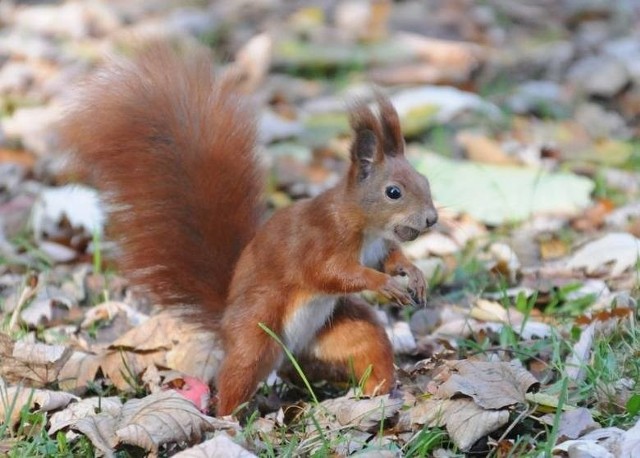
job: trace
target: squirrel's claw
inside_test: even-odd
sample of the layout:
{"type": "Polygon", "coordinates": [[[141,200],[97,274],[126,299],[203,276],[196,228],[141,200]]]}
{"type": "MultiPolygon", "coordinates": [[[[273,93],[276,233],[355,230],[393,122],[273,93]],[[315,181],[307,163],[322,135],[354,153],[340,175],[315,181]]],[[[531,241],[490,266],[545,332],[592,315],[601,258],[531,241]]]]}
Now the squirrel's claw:
{"type": "Polygon", "coordinates": [[[379,292],[386,297],[396,302],[401,305],[411,305],[416,304],[412,296],[406,287],[402,286],[401,284],[391,277],[387,281],[380,290],[379,292]]]}
{"type": "Polygon", "coordinates": [[[409,279],[408,288],[411,293],[416,304],[420,306],[426,306],[427,298],[428,287],[422,271],[418,268],[414,266],[414,268],[408,273],[409,279]]]}

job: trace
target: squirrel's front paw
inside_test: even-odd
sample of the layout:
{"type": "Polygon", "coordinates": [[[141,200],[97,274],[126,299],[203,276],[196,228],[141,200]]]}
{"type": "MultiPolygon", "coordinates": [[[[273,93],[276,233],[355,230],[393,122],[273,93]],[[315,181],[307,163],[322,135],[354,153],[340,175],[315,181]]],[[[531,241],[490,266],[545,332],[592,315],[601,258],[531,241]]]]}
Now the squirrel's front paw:
{"type": "Polygon", "coordinates": [[[408,292],[406,287],[393,278],[389,276],[387,280],[383,286],[379,289],[379,293],[392,300],[402,305],[410,305],[415,304],[411,294],[408,292]]]}
{"type": "Polygon", "coordinates": [[[422,306],[426,306],[428,287],[423,273],[417,266],[412,266],[412,268],[408,270],[407,274],[408,278],[408,288],[414,300],[418,305],[422,306]]]}

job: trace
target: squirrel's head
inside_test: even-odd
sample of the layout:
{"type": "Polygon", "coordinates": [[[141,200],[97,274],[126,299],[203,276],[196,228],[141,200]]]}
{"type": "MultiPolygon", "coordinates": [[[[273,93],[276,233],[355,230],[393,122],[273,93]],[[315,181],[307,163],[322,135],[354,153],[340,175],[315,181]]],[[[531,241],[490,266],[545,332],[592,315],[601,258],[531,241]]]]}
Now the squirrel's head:
{"type": "Polygon", "coordinates": [[[348,176],[348,185],[351,189],[349,194],[355,197],[369,219],[366,223],[367,229],[379,234],[385,238],[402,242],[413,240],[437,222],[438,215],[433,203],[429,184],[427,179],[413,168],[405,156],[405,145],[397,112],[389,100],[380,94],[376,94],[377,114],[372,111],[366,103],[356,103],[350,111],[350,122],[355,135],[351,148],[351,164],[348,176]]]}

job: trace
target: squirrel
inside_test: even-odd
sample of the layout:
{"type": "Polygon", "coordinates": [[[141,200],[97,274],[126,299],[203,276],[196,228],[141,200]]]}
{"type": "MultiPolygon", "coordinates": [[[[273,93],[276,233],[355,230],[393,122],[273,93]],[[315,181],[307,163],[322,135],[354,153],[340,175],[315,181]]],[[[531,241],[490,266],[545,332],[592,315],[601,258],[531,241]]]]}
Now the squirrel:
{"type": "Polygon", "coordinates": [[[200,49],[182,53],[163,43],[144,47],[132,59],[114,59],[86,81],[59,126],[60,145],[70,154],[70,167],[102,192],[109,211],[110,228],[119,247],[118,265],[131,284],[146,289],[161,306],[197,309],[196,319],[220,333],[225,356],[216,379],[218,415],[229,415],[252,397],[260,382],[283,362],[283,349],[259,324],[268,327],[301,360],[314,362],[317,373],[328,376],[365,378],[364,394],[388,393],[395,385],[392,345],[371,307],[352,295],[370,289],[400,304],[425,303],[428,289],[423,275],[404,255],[399,243],[413,240],[438,221],[428,182],[405,158],[405,144],[396,110],[386,97],[377,93],[375,110],[362,101],[352,103],[349,117],[354,136],[350,149],[350,167],[336,186],[313,198],[301,200],[279,210],[263,223],[265,175],[257,154],[256,111],[230,75],[216,73],[210,54],[200,49]],[[393,278],[398,275],[408,276],[407,287],[393,278]]]}

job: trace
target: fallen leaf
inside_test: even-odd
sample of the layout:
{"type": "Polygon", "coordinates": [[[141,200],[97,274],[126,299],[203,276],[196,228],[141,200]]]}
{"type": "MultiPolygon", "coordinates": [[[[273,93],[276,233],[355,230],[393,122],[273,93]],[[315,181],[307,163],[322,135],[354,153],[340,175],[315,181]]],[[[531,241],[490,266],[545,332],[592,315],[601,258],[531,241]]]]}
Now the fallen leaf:
{"type": "Polygon", "coordinates": [[[496,242],[491,244],[489,248],[489,253],[495,263],[491,268],[491,270],[505,276],[511,283],[515,282],[517,273],[521,267],[521,264],[515,251],[508,244],[496,242]]]}
{"type": "Polygon", "coordinates": [[[389,14],[391,10],[391,4],[387,1],[366,2],[356,1],[344,1],[336,5],[336,9],[334,14],[336,27],[341,33],[346,34],[352,39],[371,41],[379,40],[387,34],[387,22],[389,14]]]}
{"type": "Polygon", "coordinates": [[[449,370],[448,378],[442,383],[438,387],[435,397],[441,399],[451,398],[459,394],[470,396],[481,407],[487,409],[498,409],[525,402],[525,393],[540,383],[527,371],[513,362],[490,362],[466,360],[457,361],[445,362],[449,370]]]}
{"type": "Polygon", "coordinates": [[[430,254],[433,254],[437,256],[443,256],[452,255],[459,252],[461,248],[453,239],[439,232],[430,232],[409,243],[408,243],[404,251],[409,256],[413,259],[418,259],[423,258],[430,254]]]}
{"type": "Polygon", "coordinates": [[[635,267],[640,259],[640,240],[628,233],[610,233],[581,247],[570,259],[566,266],[571,269],[583,269],[590,275],[600,272],[610,264],[609,273],[612,277],[620,276],[625,270],[635,267]]]}
{"type": "Polygon", "coordinates": [[[126,392],[130,392],[135,391],[136,387],[135,385],[140,375],[144,372],[151,366],[155,366],[166,367],[165,357],[164,352],[148,352],[150,353],[114,349],[106,352],[97,356],[97,364],[105,378],[119,390],[126,392]]]}
{"type": "Polygon", "coordinates": [[[96,355],[79,351],[74,351],[58,373],[58,382],[61,388],[65,390],[72,391],[78,394],[82,393],[87,389],[89,384],[94,381],[97,373],[100,367],[100,357],[96,355]]]}
{"type": "Polygon", "coordinates": [[[393,324],[391,328],[387,328],[387,334],[392,344],[393,350],[395,354],[412,354],[416,349],[416,341],[407,322],[403,321],[398,321],[393,324]]]}
{"type": "MultiPolygon", "coordinates": [[[[531,403],[537,404],[539,408],[537,410],[544,412],[554,412],[558,410],[559,402],[559,397],[556,395],[552,395],[547,393],[539,392],[534,393],[528,392],[525,396],[527,400],[531,403]]],[[[564,411],[574,410],[576,407],[566,403],[564,403],[562,409],[564,411]]]]}
{"type": "Polygon", "coordinates": [[[479,406],[472,400],[468,399],[442,400],[431,399],[421,402],[401,414],[412,424],[423,425],[430,427],[445,426],[451,438],[462,451],[468,451],[476,441],[508,423],[509,419],[509,410],[487,410],[479,406]]]}
{"type": "Polygon", "coordinates": [[[439,39],[406,32],[398,33],[399,39],[406,45],[416,51],[419,57],[427,61],[432,62],[444,67],[452,67],[462,70],[469,71],[478,64],[479,59],[483,57],[484,52],[481,47],[474,43],[439,39]]]}
{"type": "Polygon", "coordinates": [[[137,326],[145,322],[150,317],[147,315],[139,312],[129,305],[123,302],[113,301],[108,301],[99,304],[93,307],[86,312],[85,317],[81,324],[81,328],[86,329],[101,321],[108,321],[113,320],[116,315],[121,314],[126,316],[128,322],[133,326],[137,326]]]}
{"type": "MultiPolygon", "coordinates": [[[[612,455],[613,449],[618,446],[625,431],[616,427],[609,427],[597,429],[586,434],[578,439],[565,441],[555,446],[553,450],[554,453],[562,452],[567,453],[572,449],[577,453],[581,450],[595,450],[595,454],[591,455],[575,455],[582,456],[607,457],[620,456],[622,455],[612,455]]],[[[632,454],[627,458],[634,458],[632,454]]]]}
{"type": "Polygon", "coordinates": [[[519,163],[516,159],[508,155],[498,142],[485,136],[463,131],[457,134],[456,139],[457,143],[461,145],[467,156],[470,160],[489,164],[508,165],[515,165],[519,163]]]}
{"type": "MultiPolygon", "coordinates": [[[[492,118],[500,118],[501,113],[498,107],[484,100],[476,94],[451,87],[432,86],[427,85],[403,90],[390,97],[400,117],[404,134],[409,136],[417,134],[434,122],[445,124],[464,112],[470,111],[482,113],[492,118]],[[416,118],[420,118],[422,122],[417,122],[416,118]]],[[[456,175],[447,175],[451,177],[456,175]]]]}
{"type": "Polygon", "coordinates": [[[57,381],[61,370],[73,353],[71,349],[60,345],[52,345],[19,341],[15,342],[5,334],[0,333],[0,376],[10,383],[15,383],[27,380],[36,386],[44,386],[50,383],[57,381]]]}
{"type": "Polygon", "coordinates": [[[117,438],[114,434],[116,426],[116,420],[113,415],[106,413],[99,413],[99,414],[82,418],[73,423],[73,429],[85,435],[90,440],[94,447],[100,451],[106,458],[115,458],[116,454],[112,451],[118,445],[117,438]]]}
{"type": "Polygon", "coordinates": [[[52,262],[58,263],[62,263],[69,262],[77,258],[78,254],[77,251],[62,244],[45,240],[40,240],[37,245],[40,250],[50,258],[52,262]]]}
{"type": "Polygon", "coordinates": [[[201,325],[180,312],[166,310],[151,317],[140,325],[131,329],[111,344],[107,353],[101,355],[100,365],[105,373],[122,389],[131,389],[123,374],[136,377],[152,364],[161,367],[173,369],[201,380],[206,383],[211,383],[215,378],[223,356],[222,344],[216,334],[203,329],[201,325]]]}
{"type": "Polygon", "coordinates": [[[595,323],[593,323],[583,329],[579,339],[574,345],[570,354],[569,354],[565,363],[567,377],[576,381],[576,382],[580,382],[584,380],[589,361],[594,339],[595,329],[595,323]]]}
{"type": "Polygon", "coordinates": [[[568,447],[567,453],[570,458],[588,457],[586,458],[614,458],[614,454],[613,456],[606,447],[602,446],[595,442],[583,442],[579,441],[575,443],[568,447]]]}
{"type": "Polygon", "coordinates": [[[36,162],[36,157],[32,154],[24,150],[17,150],[2,148],[0,148],[0,163],[11,163],[18,164],[27,169],[30,170],[32,169],[36,162]]]}
{"type": "MultiPolygon", "coordinates": [[[[531,339],[535,337],[542,338],[549,336],[552,331],[551,325],[535,321],[533,316],[526,317],[524,314],[512,307],[506,308],[500,303],[483,299],[479,299],[469,313],[469,317],[491,323],[495,322],[510,326],[515,333],[526,339],[531,339]]],[[[493,326],[489,325],[488,328],[495,332],[500,332],[503,326],[493,326]]]]}
{"type": "Polygon", "coordinates": [[[640,455],[640,420],[639,418],[634,427],[633,427],[627,431],[622,435],[622,439],[619,448],[620,458],[638,458],[640,455]]]}
{"type": "Polygon", "coordinates": [[[403,405],[403,400],[400,398],[392,398],[388,395],[377,396],[372,398],[355,398],[352,393],[344,396],[324,401],[314,408],[314,412],[316,412],[324,419],[319,422],[331,425],[334,423],[334,417],[338,427],[349,426],[363,431],[367,431],[379,427],[380,423],[396,414],[403,405]]]}
{"type": "Polygon", "coordinates": [[[559,239],[551,238],[551,239],[540,241],[540,255],[542,259],[546,261],[563,257],[567,254],[569,248],[565,242],[559,239]]]}
{"type": "Polygon", "coordinates": [[[112,397],[94,397],[82,399],[77,402],[71,404],[64,410],[54,413],[50,419],[50,426],[48,432],[49,435],[53,435],[58,431],[75,423],[82,418],[94,416],[101,412],[114,416],[120,412],[122,405],[120,398],[114,396],[112,397]]]}
{"type": "Polygon", "coordinates": [[[257,456],[248,451],[234,441],[229,435],[224,432],[219,432],[212,438],[200,444],[175,454],[173,458],[197,458],[220,457],[249,458],[253,458],[257,456]]]}
{"type": "MultiPolygon", "coordinates": [[[[560,418],[558,432],[558,442],[560,442],[571,439],[576,439],[591,431],[600,428],[600,425],[594,421],[591,413],[589,409],[582,407],[580,407],[573,410],[562,412],[560,418]]],[[[543,419],[547,425],[553,425],[554,421],[554,415],[546,415],[543,419]]]]}
{"type": "Polygon", "coordinates": [[[241,83],[243,91],[250,93],[255,91],[262,83],[269,69],[271,62],[272,39],[268,33],[261,33],[251,38],[236,54],[235,61],[229,70],[238,75],[238,79],[241,83]]]}
{"type": "Polygon", "coordinates": [[[79,398],[69,393],[57,391],[30,388],[21,386],[6,387],[0,380],[0,424],[8,423],[11,427],[19,421],[22,409],[26,408],[28,410],[34,409],[39,412],[48,412],[62,408],[68,405],[70,402],[78,400],[79,398]]]}
{"type": "Polygon", "coordinates": [[[551,214],[569,216],[576,215],[592,203],[590,196],[594,186],[593,182],[587,178],[569,173],[549,173],[531,168],[493,165],[470,162],[455,161],[435,154],[422,152],[423,160],[417,164],[418,170],[429,177],[434,198],[441,205],[460,212],[466,212],[478,220],[491,225],[497,225],[522,221],[539,214],[551,214]]]}
{"type": "Polygon", "coordinates": [[[95,446],[108,456],[114,456],[113,449],[117,444],[132,444],[157,455],[159,446],[168,442],[189,443],[200,441],[205,432],[219,428],[238,429],[237,423],[221,420],[204,415],[190,402],[172,390],[152,394],[142,399],[132,399],[126,402],[119,411],[102,412],[94,416],[80,418],[69,426],[87,436],[95,446]]]}
{"type": "Polygon", "coordinates": [[[47,189],[42,192],[33,207],[32,216],[32,225],[36,239],[41,239],[45,233],[54,233],[54,230],[63,218],[67,219],[73,228],[84,228],[88,234],[101,233],[105,218],[104,213],[100,206],[97,192],[90,188],[77,185],[69,185],[61,187],[47,189]]]}

